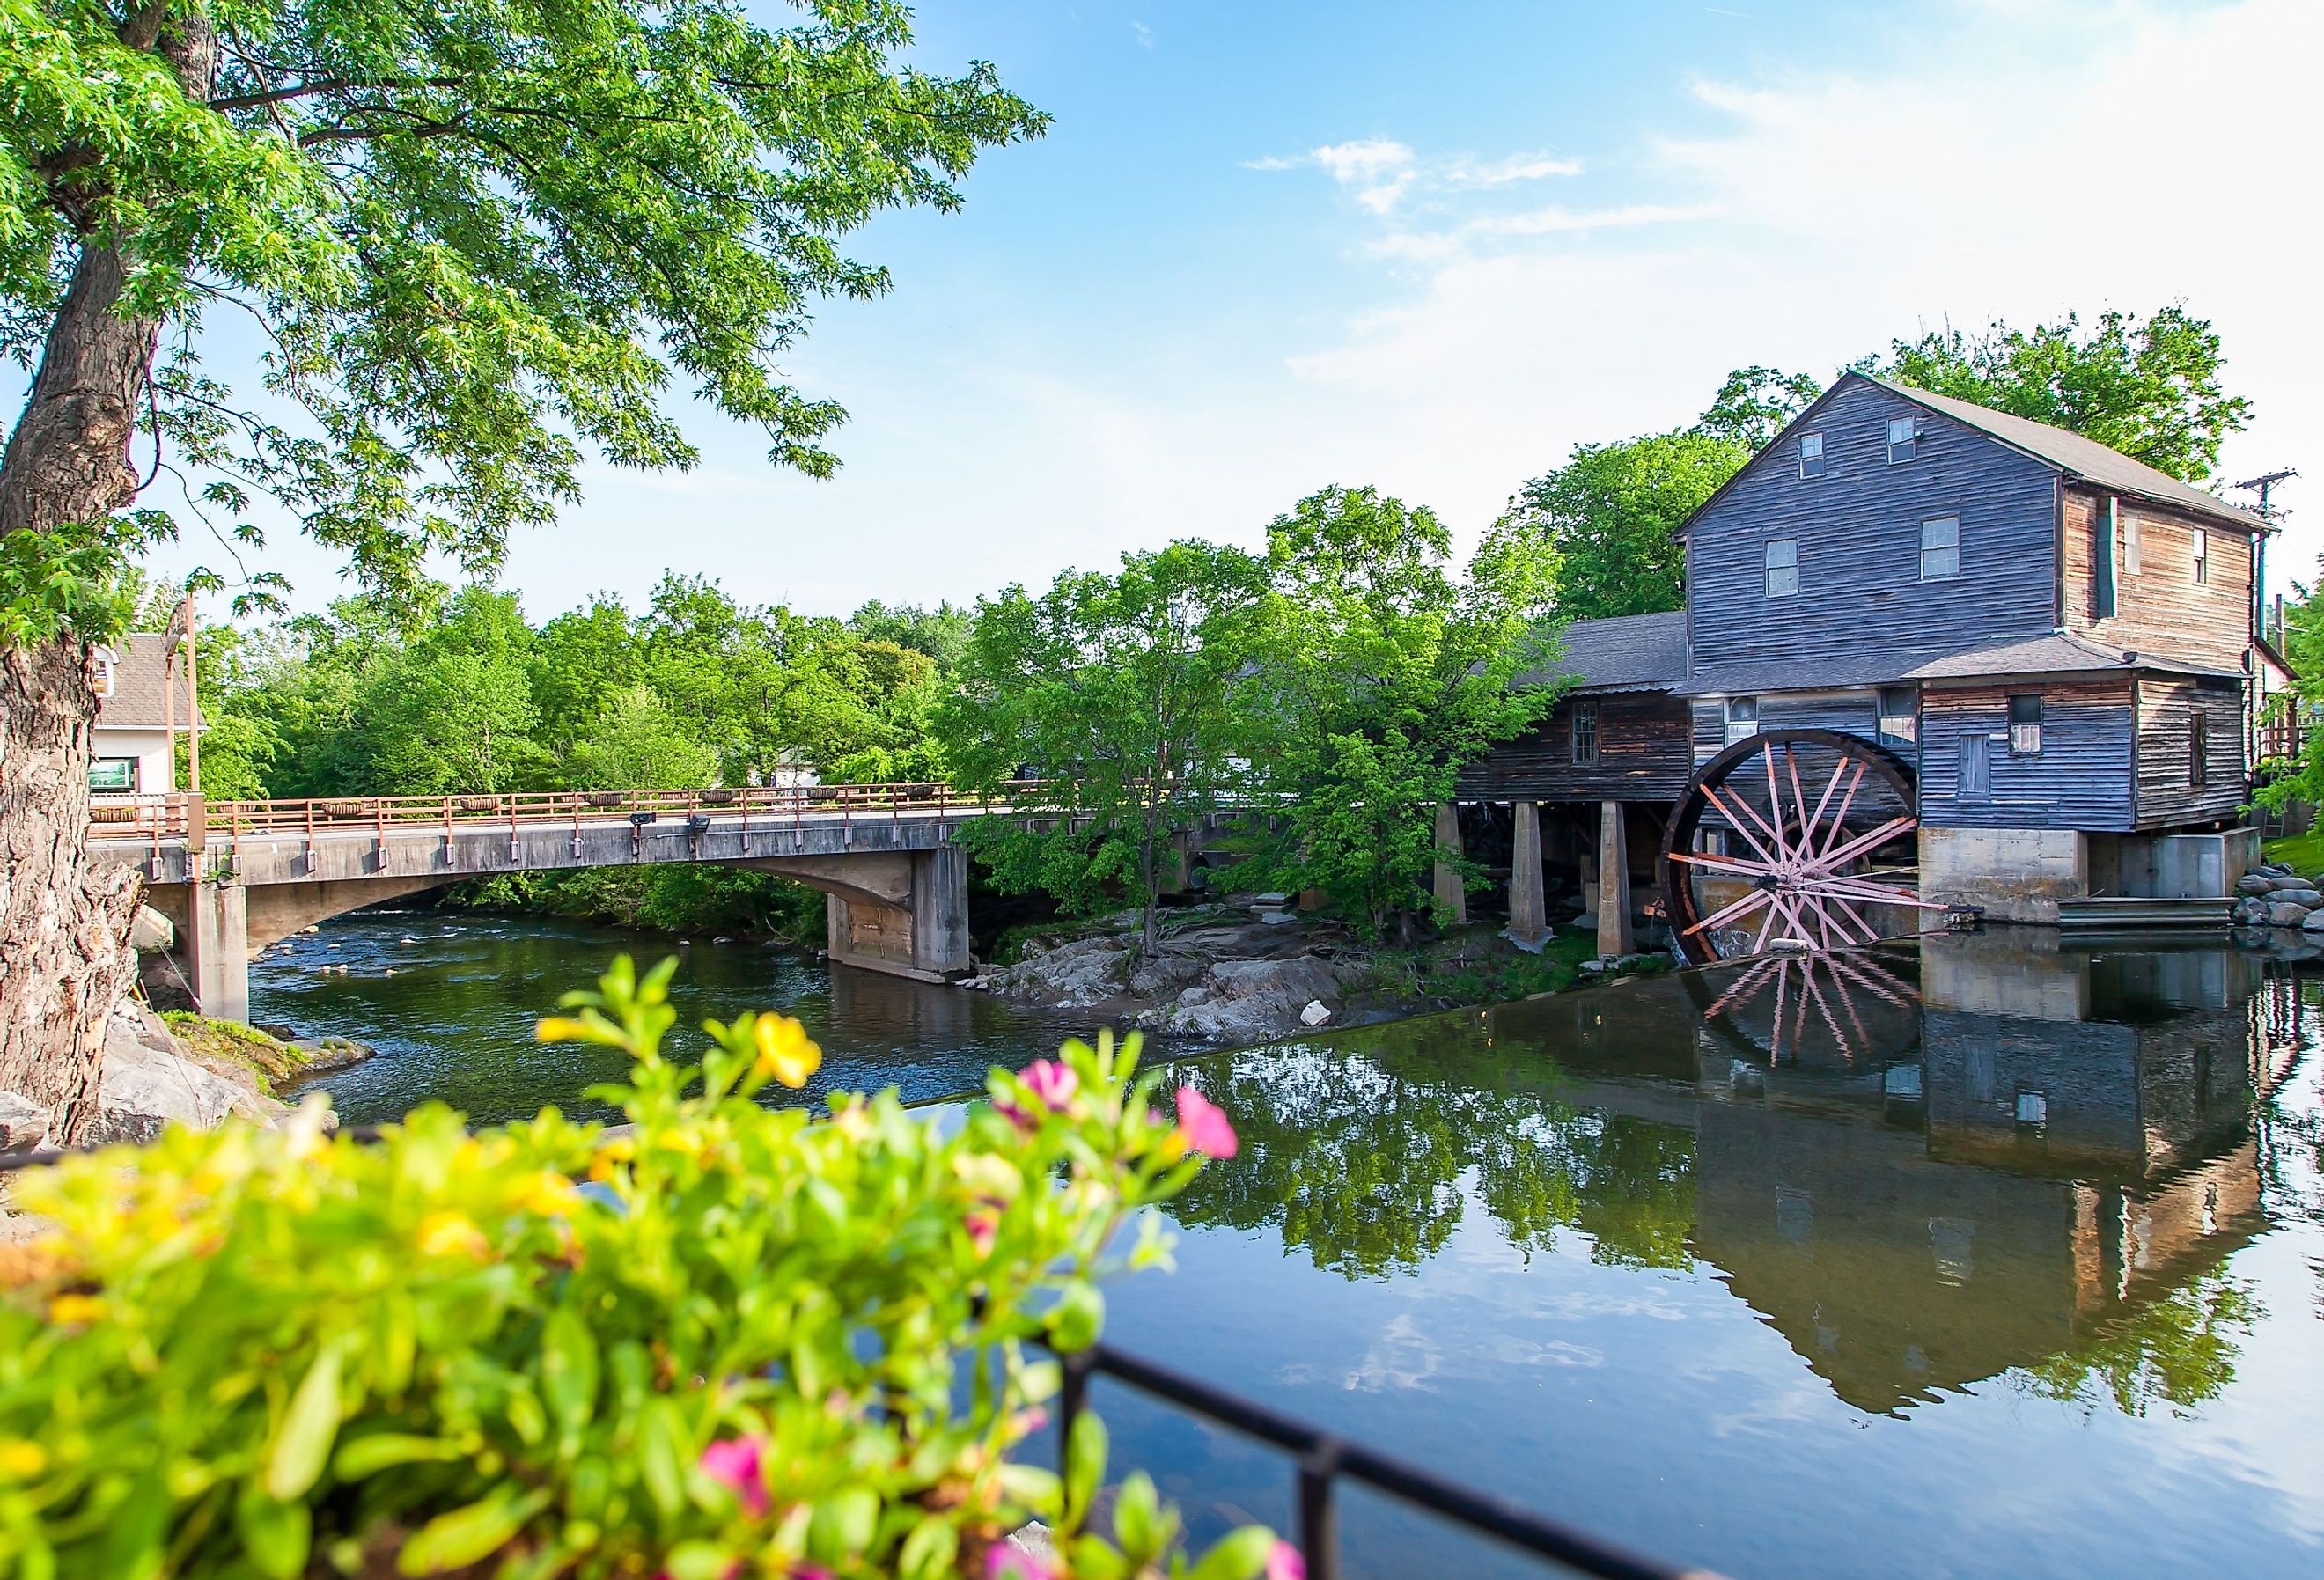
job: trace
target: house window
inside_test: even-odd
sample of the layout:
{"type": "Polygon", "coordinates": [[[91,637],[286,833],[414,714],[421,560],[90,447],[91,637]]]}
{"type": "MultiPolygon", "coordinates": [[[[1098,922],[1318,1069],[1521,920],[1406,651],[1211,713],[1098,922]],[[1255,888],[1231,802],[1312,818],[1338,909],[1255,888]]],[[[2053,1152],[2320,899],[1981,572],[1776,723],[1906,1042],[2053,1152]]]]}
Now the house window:
{"type": "Polygon", "coordinates": [[[2098,619],[2112,618],[2117,612],[2116,577],[2116,501],[2111,497],[2099,501],[2093,512],[2090,546],[2092,571],[2092,615],[2098,619]]]}
{"type": "Polygon", "coordinates": [[[1757,697],[1738,697],[1729,699],[1726,707],[1726,742],[1729,745],[1757,735],[1758,727],[1758,708],[1757,697]]]}
{"type": "Polygon", "coordinates": [[[1878,695],[1878,733],[1883,741],[1908,745],[1914,744],[1917,737],[1917,691],[1912,687],[1882,688],[1878,695]]]}
{"type": "Polygon", "coordinates": [[[2043,698],[2037,694],[2014,694],[2008,697],[2009,745],[2013,755],[2039,755],[2043,746],[2043,698]]]}
{"type": "Polygon", "coordinates": [[[1817,477],[1824,474],[1824,437],[1820,434],[1803,435],[1799,442],[1800,475],[1803,479],[1817,477]]]}
{"type": "Polygon", "coordinates": [[[2128,575],[2140,575],[2142,569],[2141,518],[2134,512],[2121,514],[2119,526],[2122,549],[2122,564],[2124,572],[2128,575]]]}
{"type": "Polygon", "coordinates": [[[1894,465],[1912,460],[1915,457],[1918,433],[1916,418],[1908,416],[1888,420],[1887,427],[1886,451],[1888,464],[1894,465]]]}
{"type": "Polygon", "coordinates": [[[1771,598],[1794,596],[1798,590],[1798,541],[1795,538],[1767,541],[1764,552],[1765,590],[1766,596],[1771,598]]]}
{"type": "Polygon", "coordinates": [[[97,668],[95,688],[98,698],[112,698],[115,694],[116,654],[110,646],[99,646],[94,653],[97,668]]]}
{"type": "Polygon", "coordinates": [[[2209,546],[2207,531],[2197,527],[2192,533],[2193,561],[2192,566],[2192,580],[2199,585],[2209,583],[2209,546]]]}
{"type": "Polygon", "coordinates": [[[89,788],[92,792],[126,793],[135,791],[137,762],[135,758],[102,758],[92,761],[89,770],[89,788]]]}
{"type": "Polygon", "coordinates": [[[1920,573],[1922,580],[1950,579],[1959,576],[1960,531],[1958,517],[1950,516],[1924,521],[1920,528],[1920,573]]]}
{"type": "Polygon", "coordinates": [[[2202,789],[2208,784],[2208,712],[2197,707],[2190,713],[2189,781],[2190,789],[2202,789]]]}
{"type": "Polygon", "coordinates": [[[1574,703],[1572,717],[1572,762],[1576,764],[1591,764],[1597,762],[1599,744],[1599,706],[1596,701],[1583,700],[1574,703]]]}

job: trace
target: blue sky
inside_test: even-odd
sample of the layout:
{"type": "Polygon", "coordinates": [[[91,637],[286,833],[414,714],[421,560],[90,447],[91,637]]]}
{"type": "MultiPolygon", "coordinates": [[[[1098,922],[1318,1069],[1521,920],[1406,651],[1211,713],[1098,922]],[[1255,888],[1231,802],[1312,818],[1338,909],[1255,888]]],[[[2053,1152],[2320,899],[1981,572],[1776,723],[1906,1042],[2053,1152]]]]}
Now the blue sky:
{"type": "MultiPolygon", "coordinates": [[[[752,434],[696,411],[703,465],[682,476],[591,472],[588,498],[555,530],[520,540],[504,577],[540,618],[605,588],[636,599],[666,568],[712,573],[742,597],[841,614],[864,599],[958,600],[1186,534],[1255,542],[1269,516],[1323,485],[1372,483],[1438,509],[1465,540],[1481,531],[1520,481],[1558,464],[1572,445],[1688,421],[1730,366],[1758,361],[1821,374],[1921,326],[2185,301],[2226,335],[2232,387],[2255,398],[2259,420],[2228,449],[2229,476],[2306,462],[2318,476],[2324,330],[2312,288],[2324,8],[2309,0],[1923,0],[1913,6],[1770,4],[1093,4],[931,0],[920,7],[918,58],[936,69],[980,57],[1056,120],[1046,139],[990,154],[968,177],[964,213],[886,216],[853,238],[856,253],[890,264],[896,290],[877,303],[831,305],[786,371],[850,408],[838,479],[820,484],[771,470],[752,434]]],[[[337,590],[328,558],[279,540],[271,558],[311,606],[337,590]]],[[[2298,514],[2274,563],[2307,577],[2324,545],[2324,504],[2298,514]]]]}

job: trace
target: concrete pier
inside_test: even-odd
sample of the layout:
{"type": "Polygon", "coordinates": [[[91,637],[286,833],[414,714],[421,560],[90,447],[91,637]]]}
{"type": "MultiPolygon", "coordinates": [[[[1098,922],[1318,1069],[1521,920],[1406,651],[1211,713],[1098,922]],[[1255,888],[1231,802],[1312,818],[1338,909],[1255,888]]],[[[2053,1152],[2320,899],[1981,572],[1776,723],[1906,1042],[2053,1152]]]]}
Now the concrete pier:
{"type": "Polygon", "coordinates": [[[1601,803],[1596,923],[1598,951],[1602,957],[1631,954],[1635,947],[1624,803],[1610,799],[1601,803]]]}
{"type": "Polygon", "coordinates": [[[1512,938],[1531,946],[1546,937],[1547,929],[1538,804],[1529,800],[1515,803],[1515,829],[1509,895],[1510,919],[1509,932],[1512,938]]]}

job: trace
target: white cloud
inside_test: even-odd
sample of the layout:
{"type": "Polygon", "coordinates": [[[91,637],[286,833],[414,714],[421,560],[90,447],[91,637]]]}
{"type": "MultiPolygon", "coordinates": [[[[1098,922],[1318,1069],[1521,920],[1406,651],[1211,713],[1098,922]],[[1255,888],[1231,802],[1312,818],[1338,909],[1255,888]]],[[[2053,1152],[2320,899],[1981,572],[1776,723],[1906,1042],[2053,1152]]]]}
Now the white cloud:
{"type": "Polygon", "coordinates": [[[1520,153],[1484,162],[1468,154],[1424,161],[1405,143],[1380,137],[1318,146],[1299,156],[1269,155],[1241,162],[1244,168],[1275,172],[1310,166],[1323,171],[1338,184],[1354,189],[1358,202],[1372,213],[1387,216],[1412,191],[1454,192],[1490,189],[1547,178],[1579,175],[1582,168],[1580,160],[1541,152],[1520,153]]]}
{"type": "Polygon", "coordinates": [[[1156,41],[1152,29],[1144,22],[1133,19],[1129,23],[1136,42],[1142,48],[1154,49],[1156,41]]]}
{"type": "MultiPolygon", "coordinates": [[[[1518,479],[1555,463],[1569,444],[1689,420],[1729,367],[1758,361],[1828,374],[1840,363],[1943,319],[1969,326],[2116,307],[2144,311],[2178,300],[2216,322],[2229,355],[2228,383],[2255,401],[2259,420],[2222,457],[2227,476],[2301,461],[2324,480],[2324,457],[2302,448],[2324,430],[2324,397],[2310,375],[2324,356],[2324,328],[2308,280],[2320,226],[2296,193],[2324,146],[2324,107],[2310,86],[2324,65],[2324,8],[2308,0],[2246,0],[2189,15],[2144,4],[1997,5],[1977,0],[1932,18],[1891,64],[1872,70],[1693,84],[1693,97],[1727,122],[1721,131],[1650,143],[1644,171],[1602,206],[1473,216],[1428,234],[1388,226],[1357,250],[1423,273],[1325,346],[1292,361],[1300,380],[1383,407],[1379,467],[1404,472],[1455,520],[1480,526],[1518,479]]],[[[2324,503],[2296,516],[2273,564],[2305,576],[2324,542],[2324,503]]]]}

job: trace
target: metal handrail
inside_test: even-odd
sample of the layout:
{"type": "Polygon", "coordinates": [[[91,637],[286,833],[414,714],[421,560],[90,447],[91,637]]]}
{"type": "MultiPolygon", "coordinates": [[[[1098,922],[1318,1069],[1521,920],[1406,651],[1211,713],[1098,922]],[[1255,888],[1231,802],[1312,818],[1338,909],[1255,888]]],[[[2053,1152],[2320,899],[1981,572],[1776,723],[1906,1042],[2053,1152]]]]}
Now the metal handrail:
{"type": "Polygon", "coordinates": [[[1309,1580],[1340,1580],[1333,1484],[1341,1478],[1354,1480],[1471,1529],[1600,1580],[1720,1580],[1713,1570],[1673,1568],[1508,1501],[1482,1492],[1127,1353],[1101,1343],[1061,1358],[1065,1377],[1059,1402],[1061,1459],[1093,1376],[1104,1375],[1297,1456],[1295,1488],[1299,1547],[1309,1580]]]}

